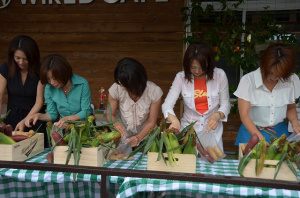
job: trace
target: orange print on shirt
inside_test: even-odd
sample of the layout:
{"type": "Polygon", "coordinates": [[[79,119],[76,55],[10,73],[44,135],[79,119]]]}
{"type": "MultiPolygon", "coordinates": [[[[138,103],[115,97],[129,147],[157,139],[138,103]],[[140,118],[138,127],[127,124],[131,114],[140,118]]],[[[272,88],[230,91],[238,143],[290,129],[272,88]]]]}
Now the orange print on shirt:
{"type": "Polygon", "coordinates": [[[206,79],[196,79],[195,77],[194,82],[194,96],[195,106],[197,111],[202,114],[206,112],[208,110],[207,93],[206,79]]]}

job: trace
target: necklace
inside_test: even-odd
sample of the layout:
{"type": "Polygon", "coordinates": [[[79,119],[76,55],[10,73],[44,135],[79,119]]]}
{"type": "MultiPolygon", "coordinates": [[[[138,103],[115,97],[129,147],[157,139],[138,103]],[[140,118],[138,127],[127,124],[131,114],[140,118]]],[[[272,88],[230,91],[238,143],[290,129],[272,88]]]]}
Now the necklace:
{"type": "Polygon", "coordinates": [[[71,88],[72,87],[67,87],[65,84],[65,86],[61,88],[65,94],[67,94],[71,88]]]}

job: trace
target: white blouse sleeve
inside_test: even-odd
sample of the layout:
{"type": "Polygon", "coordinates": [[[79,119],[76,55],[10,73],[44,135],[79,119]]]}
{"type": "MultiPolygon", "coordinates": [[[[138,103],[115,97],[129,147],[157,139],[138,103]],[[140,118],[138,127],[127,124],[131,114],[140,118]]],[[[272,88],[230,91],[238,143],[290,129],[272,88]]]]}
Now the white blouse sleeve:
{"type": "Polygon", "coordinates": [[[294,93],[294,98],[292,99],[296,99],[299,98],[300,94],[300,82],[299,77],[295,74],[294,73],[291,77],[292,83],[293,81],[294,93]]]}
{"type": "Polygon", "coordinates": [[[248,75],[246,75],[242,77],[240,81],[237,89],[233,94],[239,98],[241,98],[242,99],[250,102],[251,98],[251,93],[254,94],[251,91],[251,83],[248,77],[246,76],[248,75]]]}
{"type": "Polygon", "coordinates": [[[116,83],[114,83],[108,90],[110,95],[111,95],[114,99],[119,100],[119,96],[118,89],[119,85],[116,83]]]}
{"type": "Polygon", "coordinates": [[[160,87],[156,85],[153,83],[154,85],[153,84],[153,89],[152,89],[150,94],[151,100],[152,105],[154,103],[155,103],[162,97],[163,93],[163,92],[160,87]]]}
{"type": "Polygon", "coordinates": [[[162,105],[162,111],[165,119],[166,118],[168,117],[168,113],[172,114],[172,115],[176,116],[175,112],[174,111],[174,107],[178,98],[180,93],[181,93],[182,87],[183,82],[181,77],[180,76],[178,72],[168,93],[167,97],[166,97],[164,102],[162,105]]]}

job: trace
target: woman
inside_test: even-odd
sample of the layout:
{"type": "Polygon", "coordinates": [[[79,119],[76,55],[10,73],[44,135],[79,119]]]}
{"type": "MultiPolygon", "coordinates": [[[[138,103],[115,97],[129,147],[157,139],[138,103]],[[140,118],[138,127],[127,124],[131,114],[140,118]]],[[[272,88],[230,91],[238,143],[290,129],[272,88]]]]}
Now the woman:
{"type": "Polygon", "coordinates": [[[285,122],[286,117],[291,123],[295,132],[299,134],[300,130],[297,115],[295,101],[300,95],[300,84],[298,76],[294,73],[296,66],[296,53],[290,46],[282,44],[275,44],[268,47],[262,54],[259,61],[259,67],[258,69],[243,76],[236,91],[234,93],[238,98],[238,107],[242,125],[239,130],[235,145],[239,146],[239,143],[247,143],[252,134],[256,133],[261,140],[263,138],[270,143],[271,134],[279,137],[283,134],[289,135],[287,125],[285,122]]]}
{"type": "MultiPolygon", "coordinates": [[[[4,122],[11,125],[15,130],[28,131],[25,127],[24,121],[29,118],[27,117],[39,112],[42,108],[44,103],[44,86],[40,81],[39,75],[40,69],[40,54],[39,49],[36,43],[32,38],[23,35],[19,35],[12,40],[9,46],[8,53],[8,61],[0,66],[0,112],[2,112],[5,90],[7,89],[8,100],[7,105],[7,111],[11,110],[4,122]]],[[[41,122],[40,121],[34,129],[35,131],[40,126],[41,122]]],[[[39,133],[44,131],[40,128],[39,133]]]]}
{"type": "Polygon", "coordinates": [[[38,113],[29,117],[28,123],[26,120],[26,126],[30,127],[30,122],[32,121],[34,125],[38,119],[46,122],[50,121],[53,122],[59,119],[59,120],[53,124],[59,128],[66,127],[67,123],[64,122],[74,120],[85,120],[86,114],[90,115],[92,113],[91,106],[91,94],[90,90],[89,85],[86,79],[80,76],[73,74],[71,66],[63,56],[56,54],[52,55],[45,57],[42,63],[40,75],[41,81],[42,84],[46,85],[45,90],[45,101],[47,105],[47,113],[44,114],[38,113]]]}
{"type": "MultiPolygon", "coordinates": [[[[112,121],[116,120],[116,111],[119,107],[121,121],[114,124],[114,128],[120,131],[123,138],[127,138],[127,141],[123,142],[132,146],[130,147],[135,147],[146,137],[149,132],[156,124],[157,119],[163,93],[161,89],[151,81],[148,81],[146,70],[141,63],[131,58],[125,58],[120,60],[114,72],[115,83],[109,88],[109,92],[108,99],[110,103],[112,111],[112,121]]],[[[107,121],[110,121],[109,111],[106,112],[107,121]]]]}
{"type": "Polygon", "coordinates": [[[223,144],[222,140],[223,126],[221,121],[227,121],[227,117],[230,111],[229,93],[228,86],[228,81],[225,73],[222,69],[215,68],[212,48],[207,44],[202,42],[200,43],[192,43],[187,49],[184,56],[183,63],[184,71],[178,72],[169,91],[169,92],[162,106],[162,110],[165,118],[170,122],[169,128],[174,128],[181,130],[191,123],[197,121],[194,126],[194,128],[204,147],[217,145],[223,152],[223,144]],[[174,106],[180,94],[183,96],[184,109],[183,116],[180,123],[174,112],[174,106]]]}

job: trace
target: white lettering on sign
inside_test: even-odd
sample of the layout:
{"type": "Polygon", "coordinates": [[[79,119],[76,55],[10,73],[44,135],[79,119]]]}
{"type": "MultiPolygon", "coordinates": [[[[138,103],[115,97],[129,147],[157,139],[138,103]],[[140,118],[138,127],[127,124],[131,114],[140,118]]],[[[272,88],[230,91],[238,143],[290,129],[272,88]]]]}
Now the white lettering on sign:
{"type": "MultiPolygon", "coordinates": [[[[80,5],[81,4],[87,4],[93,2],[94,0],[42,0],[42,4],[53,4],[54,1],[57,4],[62,4],[62,2],[65,4],[76,4],[76,1],[78,1],[80,5]]],[[[36,0],[30,0],[31,4],[34,5],[36,4],[36,0]]],[[[27,4],[27,0],[21,0],[21,3],[24,4],[22,5],[27,4]]]]}
{"type": "MultiPolygon", "coordinates": [[[[77,4],[75,3],[84,4],[88,4],[94,1],[95,0],[43,0],[41,1],[43,5],[49,4],[51,5],[54,3],[59,5],[63,3],[64,4],[77,4]]],[[[102,0],[105,2],[110,4],[119,3],[123,3],[126,1],[133,1],[136,3],[144,3],[148,0],[102,0]]],[[[10,4],[11,0],[0,0],[0,9],[7,7],[10,4]]],[[[37,2],[37,0],[20,0],[22,5],[26,5],[28,1],[31,5],[35,5],[37,2]]],[[[155,2],[167,2],[170,0],[155,0],[155,2]]]]}
{"type": "MultiPolygon", "coordinates": [[[[126,0],[104,0],[106,3],[110,3],[111,4],[119,2],[120,3],[124,3],[126,0]]],[[[147,1],[145,0],[134,0],[135,3],[144,3],[147,1]]],[[[168,2],[168,0],[155,0],[155,2],[168,2]]],[[[131,0],[127,0],[128,1],[133,1],[131,0]]]]}

